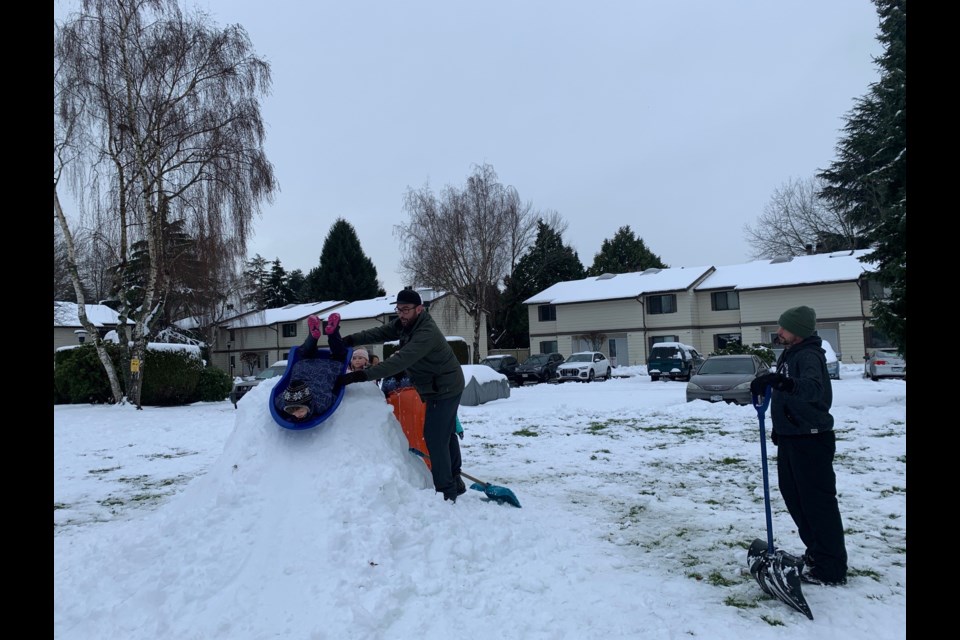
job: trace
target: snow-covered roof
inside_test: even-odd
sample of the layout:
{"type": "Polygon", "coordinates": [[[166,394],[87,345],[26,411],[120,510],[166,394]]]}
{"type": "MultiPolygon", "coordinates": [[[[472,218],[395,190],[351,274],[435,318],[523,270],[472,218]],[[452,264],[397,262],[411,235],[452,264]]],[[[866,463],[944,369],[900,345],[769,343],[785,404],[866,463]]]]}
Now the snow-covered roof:
{"type": "Polygon", "coordinates": [[[525,300],[523,304],[558,304],[630,298],[661,292],[686,290],[691,287],[698,291],[724,289],[740,290],[837,282],[855,281],[865,272],[873,270],[873,265],[861,262],[860,258],[872,250],[867,249],[761,260],[727,266],[711,267],[682,267],[612,275],[608,274],[572,281],[558,283],[525,300]]]}
{"type": "Polygon", "coordinates": [[[709,273],[712,267],[681,267],[665,269],[647,269],[646,271],[621,274],[608,274],[577,280],[557,283],[525,300],[524,304],[562,304],[566,303],[634,298],[642,294],[685,290],[696,284],[699,280],[709,273]]]}
{"type": "MultiPolygon", "coordinates": [[[[72,302],[54,301],[54,327],[81,327],[78,312],[78,304],[72,302]]],[[[96,327],[114,326],[118,324],[119,317],[116,311],[106,305],[98,304],[85,304],[85,310],[88,318],[96,327]]],[[[128,319],[128,325],[133,323],[128,319]]]]}
{"type": "Polygon", "coordinates": [[[735,289],[740,290],[834,282],[847,282],[857,280],[864,272],[873,270],[873,265],[859,261],[861,257],[871,252],[870,248],[865,250],[847,251],[761,260],[735,265],[718,267],[707,279],[696,287],[699,290],[724,289],[735,289]]]}
{"type": "Polygon", "coordinates": [[[224,326],[231,329],[247,328],[270,325],[285,322],[291,322],[298,321],[310,315],[318,315],[344,304],[342,300],[297,304],[293,304],[282,307],[256,311],[241,315],[226,322],[224,326]]]}
{"type": "Polygon", "coordinates": [[[349,320],[373,318],[394,313],[394,309],[396,305],[396,295],[392,296],[385,296],[364,300],[360,300],[349,303],[335,309],[331,309],[320,317],[325,320],[334,311],[340,315],[342,320],[349,320]]]}

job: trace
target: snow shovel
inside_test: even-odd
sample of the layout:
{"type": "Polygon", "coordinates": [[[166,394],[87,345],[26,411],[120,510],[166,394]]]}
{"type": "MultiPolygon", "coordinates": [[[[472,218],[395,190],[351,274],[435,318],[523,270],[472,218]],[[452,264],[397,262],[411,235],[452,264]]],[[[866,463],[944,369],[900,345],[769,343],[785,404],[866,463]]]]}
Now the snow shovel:
{"type": "Polygon", "coordinates": [[[771,400],[771,387],[767,386],[762,404],[758,404],[760,398],[756,395],[752,395],[752,402],[758,414],[759,422],[765,510],[767,531],[767,540],[755,539],[748,550],[748,563],[751,573],[763,591],[769,595],[778,599],[813,620],[813,615],[802,593],[800,575],[803,568],[803,561],[794,556],[774,547],[769,487],[764,420],[764,416],[771,400]]]}
{"type": "MultiPolygon", "coordinates": [[[[469,488],[484,492],[489,499],[495,501],[499,504],[508,503],[521,509],[521,506],[518,499],[512,491],[508,488],[487,483],[466,473],[461,470],[461,475],[474,482],[469,488]]],[[[429,460],[429,456],[411,446],[408,451],[426,460],[429,460]]]]}

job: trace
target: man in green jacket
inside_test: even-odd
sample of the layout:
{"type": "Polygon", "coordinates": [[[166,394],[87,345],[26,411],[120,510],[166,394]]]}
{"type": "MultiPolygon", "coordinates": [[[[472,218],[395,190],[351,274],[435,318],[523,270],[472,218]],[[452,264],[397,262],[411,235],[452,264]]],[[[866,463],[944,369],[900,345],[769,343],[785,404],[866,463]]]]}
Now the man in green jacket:
{"type": "Polygon", "coordinates": [[[337,385],[388,378],[405,370],[426,406],[424,425],[424,436],[431,462],[431,470],[436,491],[443,493],[444,499],[455,503],[457,497],[467,490],[460,476],[461,456],[456,429],[457,413],[465,382],[461,365],[445,337],[423,305],[420,295],[412,289],[404,289],[397,296],[396,305],[397,319],[383,326],[344,336],[342,341],[347,345],[379,343],[398,340],[399,348],[388,358],[369,368],[344,374],[338,377],[337,385]]]}
{"type": "Polygon", "coordinates": [[[780,491],[806,548],[803,557],[805,568],[799,577],[803,582],[824,585],[842,585],[846,583],[847,563],[843,526],[837,498],[836,477],[833,467],[836,444],[832,414],[832,390],[821,339],[815,332],[816,316],[814,309],[807,306],[798,306],[786,310],[779,318],[778,340],[786,347],[776,364],[776,372],[756,377],[750,386],[753,396],[763,396],[771,386],[772,443],[778,446],[777,465],[780,491]]]}

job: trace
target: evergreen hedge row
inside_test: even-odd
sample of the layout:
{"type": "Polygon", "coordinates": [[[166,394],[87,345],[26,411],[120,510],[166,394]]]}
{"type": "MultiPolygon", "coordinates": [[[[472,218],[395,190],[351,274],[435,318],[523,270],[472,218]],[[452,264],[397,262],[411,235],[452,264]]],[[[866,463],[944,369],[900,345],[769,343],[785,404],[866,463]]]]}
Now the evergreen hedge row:
{"type": "MultiPolygon", "coordinates": [[[[171,406],[188,404],[199,401],[223,401],[232,389],[232,378],[223,371],[210,366],[204,367],[202,361],[188,352],[147,349],[143,368],[145,375],[141,391],[141,406],[171,406]]],[[[109,381],[93,345],[85,344],[75,348],[56,352],[54,356],[54,403],[109,403],[113,401],[109,381]]],[[[124,352],[117,344],[105,344],[119,378],[122,391],[126,393],[128,366],[124,352]]]]}

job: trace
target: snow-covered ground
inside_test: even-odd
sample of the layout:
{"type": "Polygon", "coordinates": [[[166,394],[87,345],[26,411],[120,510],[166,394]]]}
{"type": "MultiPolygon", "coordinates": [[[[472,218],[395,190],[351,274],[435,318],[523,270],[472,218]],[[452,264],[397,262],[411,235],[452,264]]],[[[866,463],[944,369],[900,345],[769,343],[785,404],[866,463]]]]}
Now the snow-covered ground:
{"type": "MultiPolygon", "coordinates": [[[[460,410],[464,472],[514,491],[523,508],[486,502],[483,492],[469,491],[452,506],[434,492],[423,463],[411,454],[389,407],[373,383],[351,385],[337,413],[319,428],[302,433],[279,429],[270,418],[266,399],[275,380],[267,380],[244,397],[236,411],[228,401],[173,408],[75,405],[54,407],[54,636],[63,639],[404,639],[409,638],[624,639],[644,638],[885,640],[906,636],[906,381],[862,379],[860,365],[843,365],[842,379],[834,382],[839,499],[847,536],[851,579],[845,588],[802,587],[815,618],[811,621],[761,592],[746,568],[746,550],[753,538],[766,538],[757,413],[753,408],[685,401],[683,382],[651,382],[642,367],[617,372],[637,375],[589,384],[547,384],[511,389],[511,397],[460,410]]],[[[794,553],[804,550],[776,488],[775,447],[769,446],[776,545],[794,553]]]]}

